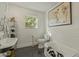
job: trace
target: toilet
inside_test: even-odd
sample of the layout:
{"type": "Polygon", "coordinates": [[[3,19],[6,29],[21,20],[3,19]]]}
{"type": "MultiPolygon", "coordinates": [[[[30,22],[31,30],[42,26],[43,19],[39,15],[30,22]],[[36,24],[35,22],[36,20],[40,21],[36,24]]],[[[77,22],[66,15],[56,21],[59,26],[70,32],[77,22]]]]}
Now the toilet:
{"type": "Polygon", "coordinates": [[[50,37],[52,37],[48,34],[44,34],[44,38],[36,40],[38,41],[38,48],[44,48],[44,45],[45,43],[50,41],[50,37]]]}

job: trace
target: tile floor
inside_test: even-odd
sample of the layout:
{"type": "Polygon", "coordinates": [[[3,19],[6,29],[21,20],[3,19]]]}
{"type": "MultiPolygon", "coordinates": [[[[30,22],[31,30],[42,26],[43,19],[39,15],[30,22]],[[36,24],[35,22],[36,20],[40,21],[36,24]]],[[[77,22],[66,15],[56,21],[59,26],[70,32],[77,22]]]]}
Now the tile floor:
{"type": "Polygon", "coordinates": [[[44,54],[44,49],[38,49],[38,46],[30,47],[32,46],[28,47],[27,47],[16,49],[16,57],[45,57],[44,54]]]}

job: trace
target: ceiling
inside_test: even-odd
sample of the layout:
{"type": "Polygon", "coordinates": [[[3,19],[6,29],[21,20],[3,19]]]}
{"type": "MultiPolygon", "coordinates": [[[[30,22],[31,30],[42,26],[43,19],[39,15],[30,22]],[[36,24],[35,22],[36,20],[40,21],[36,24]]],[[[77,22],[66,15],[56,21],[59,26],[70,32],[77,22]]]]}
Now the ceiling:
{"type": "Polygon", "coordinates": [[[34,10],[45,12],[46,11],[50,8],[54,6],[57,2],[13,2],[13,4],[26,8],[28,8],[34,10]]]}

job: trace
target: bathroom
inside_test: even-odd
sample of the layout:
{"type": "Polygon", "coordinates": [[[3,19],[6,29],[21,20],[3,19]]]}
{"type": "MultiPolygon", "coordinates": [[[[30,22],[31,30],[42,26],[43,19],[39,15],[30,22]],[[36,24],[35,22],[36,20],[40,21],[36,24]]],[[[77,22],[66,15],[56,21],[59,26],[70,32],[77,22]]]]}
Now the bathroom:
{"type": "MultiPolygon", "coordinates": [[[[68,18],[69,20],[65,23],[64,24],[62,20],[61,23],[62,24],[50,24],[53,23],[49,17],[50,13],[51,13],[51,10],[57,10],[55,9],[61,7],[62,3],[63,5],[67,3],[65,2],[64,3],[58,2],[0,2],[0,57],[79,57],[79,46],[78,48],[79,40],[79,30],[78,32],[79,28],[78,26],[79,24],[79,12],[78,14],[79,7],[79,3],[77,2],[71,2],[73,3],[68,2],[67,4],[68,6],[68,18]],[[30,22],[29,20],[30,17],[30,22]],[[33,20],[35,21],[32,21],[33,20]]],[[[56,22],[55,20],[54,23],[56,22]]],[[[53,13],[55,11],[52,12],[53,13]]],[[[51,18],[53,18],[52,16],[51,18]]]]}

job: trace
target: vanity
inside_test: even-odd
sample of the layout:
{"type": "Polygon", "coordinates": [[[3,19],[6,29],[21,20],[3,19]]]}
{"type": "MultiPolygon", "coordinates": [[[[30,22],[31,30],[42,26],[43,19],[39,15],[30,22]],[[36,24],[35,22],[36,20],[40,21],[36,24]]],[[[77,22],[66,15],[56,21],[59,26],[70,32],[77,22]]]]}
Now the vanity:
{"type": "Polygon", "coordinates": [[[17,41],[17,38],[8,38],[0,40],[0,49],[4,49],[15,45],[17,41]]]}
{"type": "Polygon", "coordinates": [[[0,40],[0,55],[2,56],[6,56],[4,57],[8,56],[9,53],[9,56],[11,52],[14,51],[15,48],[13,47],[16,46],[17,40],[19,39],[15,38],[7,38],[5,39],[0,40]]]}
{"type": "MultiPolygon", "coordinates": [[[[5,22],[1,25],[0,26],[3,28],[0,28],[0,57],[5,57],[7,56],[12,57],[10,56],[15,55],[14,52],[15,54],[15,50],[18,39],[17,40],[15,29],[16,31],[15,21],[12,21],[16,18],[13,17],[9,20],[8,21],[5,19],[3,20],[6,20],[6,22],[5,22]],[[11,20],[11,21],[10,22],[10,20],[11,20]],[[6,25],[6,23],[7,23],[7,24],[6,25]]],[[[1,23],[2,23],[2,22],[1,21],[1,23]]]]}

